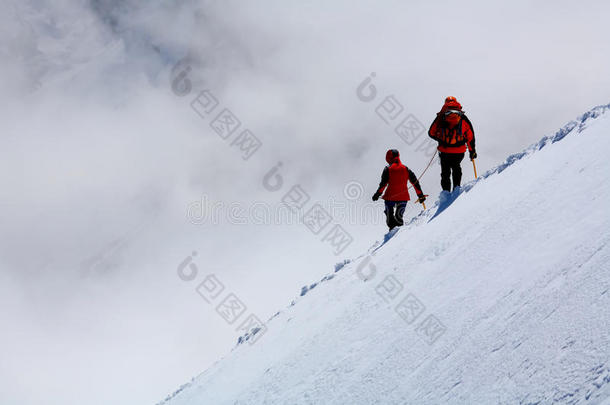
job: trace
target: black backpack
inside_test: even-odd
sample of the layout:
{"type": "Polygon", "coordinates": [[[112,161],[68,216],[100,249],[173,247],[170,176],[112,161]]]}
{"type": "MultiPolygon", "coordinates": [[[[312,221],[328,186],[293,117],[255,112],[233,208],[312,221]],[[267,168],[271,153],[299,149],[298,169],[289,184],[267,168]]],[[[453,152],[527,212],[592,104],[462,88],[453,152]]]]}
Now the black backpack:
{"type": "Polygon", "coordinates": [[[474,131],[471,122],[463,111],[451,110],[460,115],[460,119],[454,128],[450,128],[444,117],[444,113],[438,113],[437,117],[440,121],[439,126],[441,129],[441,136],[439,140],[443,146],[461,146],[466,144],[467,139],[463,136],[462,129],[462,121],[464,121],[469,125],[474,137],[474,131]]]}

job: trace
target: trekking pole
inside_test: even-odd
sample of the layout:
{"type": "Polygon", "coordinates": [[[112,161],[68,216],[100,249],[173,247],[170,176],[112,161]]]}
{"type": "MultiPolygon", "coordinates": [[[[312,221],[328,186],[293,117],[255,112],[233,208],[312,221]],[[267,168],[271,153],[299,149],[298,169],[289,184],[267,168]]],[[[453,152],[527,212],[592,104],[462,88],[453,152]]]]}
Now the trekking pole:
{"type": "Polygon", "coordinates": [[[475,177],[476,180],[478,178],[477,173],[475,161],[474,159],[471,159],[471,163],[472,161],[475,177]]]}

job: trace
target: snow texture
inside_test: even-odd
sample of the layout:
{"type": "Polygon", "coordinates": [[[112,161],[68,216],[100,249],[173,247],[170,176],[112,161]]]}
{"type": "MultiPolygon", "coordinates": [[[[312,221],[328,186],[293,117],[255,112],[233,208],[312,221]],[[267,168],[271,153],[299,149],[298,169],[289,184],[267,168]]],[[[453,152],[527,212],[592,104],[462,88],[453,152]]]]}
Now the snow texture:
{"type": "Polygon", "coordinates": [[[442,203],[438,202],[360,257],[337,264],[331,276],[305,287],[293,304],[271,318],[264,333],[235,348],[231,353],[162,402],[167,405],[241,404],[610,404],[610,192],[610,116],[607,105],[595,108],[520,153],[509,156],[504,163],[465,185],[442,203]]]}

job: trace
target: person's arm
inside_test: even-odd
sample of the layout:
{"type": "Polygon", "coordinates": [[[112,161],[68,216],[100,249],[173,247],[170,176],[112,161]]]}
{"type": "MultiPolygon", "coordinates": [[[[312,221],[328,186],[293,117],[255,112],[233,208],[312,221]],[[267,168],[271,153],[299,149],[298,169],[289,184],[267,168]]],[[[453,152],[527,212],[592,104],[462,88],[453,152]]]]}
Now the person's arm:
{"type": "Polygon", "coordinates": [[[437,141],[439,140],[437,136],[438,126],[438,122],[439,120],[438,115],[433,121],[429,129],[428,133],[429,137],[437,141]]]}
{"type": "Polygon", "coordinates": [[[471,159],[476,158],[475,138],[474,131],[472,124],[468,118],[464,115],[463,117],[466,124],[465,136],[467,143],[468,149],[470,153],[470,157],[471,159]]]}
{"type": "Polygon", "coordinates": [[[389,168],[390,167],[386,166],[383,171],[377,192],[373,195],[372,199],[374,201],[378,200],[381,195],[386,187],[389,181],[389,168]]]}
{"type": "Polygon", "coordinates": [[[415,174],[412,170],[408,169],[409,179],[409,180],[412,184],[417,194],[418,198],[420,198],[421,199],[424,195],[421,189],[421,187],[419,182],[415,174]]]}

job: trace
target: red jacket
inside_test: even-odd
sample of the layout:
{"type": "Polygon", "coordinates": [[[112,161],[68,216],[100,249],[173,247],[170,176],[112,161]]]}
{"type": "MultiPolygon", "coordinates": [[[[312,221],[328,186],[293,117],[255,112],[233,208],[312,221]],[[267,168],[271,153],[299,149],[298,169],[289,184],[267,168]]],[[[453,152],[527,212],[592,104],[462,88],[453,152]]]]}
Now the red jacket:
{"type": "Polygon", "coordinates": [[[382,198],[388,201],[409,201],[411,197],[409,196],[407,179],[412,183],[418,196],[424,195],[423,194],[416,176],[413,172],[401,163],[400,159],[397,156],[392,163],[384,168],[378,190],[378,193],[382,193],[387,185],[387,188],[382,198]]]}
{"type": "Polygon", "coordinates": [[[439,143],[438,151],[446,153],[465,153],[467,149],[471,151],[475,149],[475,144],[474,131],[470,122],[466,116],[462,115],[456,125],[452,126],[443,120],[443,111],[441,111],[433,122],[428,133],[430,137],[439,143]]]}

